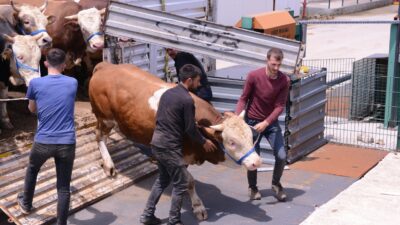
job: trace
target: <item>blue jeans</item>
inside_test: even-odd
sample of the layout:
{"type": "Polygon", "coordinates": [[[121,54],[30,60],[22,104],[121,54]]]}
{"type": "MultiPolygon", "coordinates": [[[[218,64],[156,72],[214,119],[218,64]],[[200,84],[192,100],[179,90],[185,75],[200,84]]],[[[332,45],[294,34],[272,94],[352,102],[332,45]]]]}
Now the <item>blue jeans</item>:
{"type": "Polygon", "coordinates": [[[169,149],[159,148],[152,145],[152,151],[154,155],[158,162],[158,170],[159,174],[153,186],[149,197],[143,215],[146,216],[150,216],[154,215],[157,204],[163,192],[168,185],[172,182],[173,187],[172,191],[171,202],[171,206],[169,214],[169,223],[174,224],[180,222],[181,216],[181,211],[183,196],[187,192],[189,183],[189,178],[190,176],[185,164],[183,157],[178,153],[169,149]]]}
{"type": "Polygon", "coordinates": [[[49,158],[54,157],[56,167],[57,181],[58,204],[57,205],[57,225],[66,225],[68,216],[70,200],[70,185],[71,177],[75,155],[75,144],[48,144],[34,143],[30,153],[29,164],[26,171],[25,184],[23,194],[18,196],[18,198],[22,198],[22,204],[28,208],[31,208],[34,195],[37,177],[41,167],[49,158]]]}
{"type": "MultiPolygon", "coordinates": [[[[264,136],[269,142],[273,150],[275,158],[275,162],[272,181],[272,184],[278,184],[282,176],[286,163],[287,155],[286,151],[284,147],[284,140],[280,126],[278,121],[275,121],[266,128],[260,135],[264,136]]],[[[250,188],[257,188],[257,171],[248,171],[247,173],[248,183],[250,188]]],[[[257,124],[262,121],[251,119],[246,119],[247,124],[251,126],[255,126],[257,124]]],[[[255,144],[255,149],[258,154],[260,154],[260,145],[261,137],[255,144]]],[[[253,141],[256,141],[258,134],[257,132],[253,132],[253,141]]]]}

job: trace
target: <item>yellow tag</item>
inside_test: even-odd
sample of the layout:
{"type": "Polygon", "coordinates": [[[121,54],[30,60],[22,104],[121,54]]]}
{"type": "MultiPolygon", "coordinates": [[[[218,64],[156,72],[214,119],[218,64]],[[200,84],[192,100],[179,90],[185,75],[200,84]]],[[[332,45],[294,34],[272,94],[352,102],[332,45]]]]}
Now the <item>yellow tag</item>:
{"type": "Polygon", "coordinates": [[[10,156],[13,154],[11,152],[8,152],[0,154],[0,158],[5,158],[10,156]]]}

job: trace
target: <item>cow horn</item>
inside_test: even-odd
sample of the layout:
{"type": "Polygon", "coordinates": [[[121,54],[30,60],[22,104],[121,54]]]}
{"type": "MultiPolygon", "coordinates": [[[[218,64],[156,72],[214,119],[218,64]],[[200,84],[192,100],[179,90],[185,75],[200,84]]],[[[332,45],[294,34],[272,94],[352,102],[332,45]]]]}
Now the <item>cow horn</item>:
{"type": "Polygon", "coordinates": [[[245,115],[245,110],[243,110],[239,115],[240,118],[244,119],[245,115]]]}
{"type": "Polygon", "coordinates": [[[15,42],[14,37],[8,36],[7,34],[3,34],[3,36],[5,39],[6,40],[9,42],[14,43],[15,42]]]}
{"type": "Polygon", "coordinates": [[[46,8],[48,4],[48,0],[45,0],[44,4],[39,8],[42,13],[46,8]]]}
{"type": "Polygon", "coordinates": [[[100,14],[103,15],[106,13],[106,8],[104,8],[100,10],[100,14]]]}
{"type": "Polygon", "coordinates": [[[209,127],[217,131],[223,131],[224,129],[224,125],[222,124],[217,124],[219,125],[214,125],[209,127]]]}
{"type": "Polygon", "coordinates": [[[65,19],[70,20],[74,20],[78,19],[78,15],[76,13],[75,15],[67,16],[66,15],[65,19]]]}
{"type": "Polygon", "coordinates": [[[43,34],[44,33],[41,33],[38,35],[33,36],[33,38],[36,42],[37,41],[42,38],[43,34]]]}
{"type": "Polygon", "coordinates": [[[21,8],[15,5],[14,4],[13,0],[10,0],[10,4],[12,7],[16,12],[20,12],[21,10],[21,8]]]}

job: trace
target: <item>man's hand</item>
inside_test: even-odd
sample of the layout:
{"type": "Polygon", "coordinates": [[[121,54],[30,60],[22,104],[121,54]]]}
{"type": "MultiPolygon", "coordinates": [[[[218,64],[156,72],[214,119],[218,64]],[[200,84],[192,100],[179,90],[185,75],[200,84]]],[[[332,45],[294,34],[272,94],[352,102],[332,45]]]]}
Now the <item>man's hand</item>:
{"type": "Polygon", "coordinates": [[[268,126],[269,125],[268,122],[264,121],[263,121],[259,123],[254,126],[254,128],[258,133],[262,133],[268,126]]]}
{"type": "Polygon", "coordinates": [[[212,152],[216,150],[217,150],[217,148],[213,143],[213,142],[208,139],[205,140],[207,141],[203,144],[203,148],[204,148],[206,152],[212,152]]]}

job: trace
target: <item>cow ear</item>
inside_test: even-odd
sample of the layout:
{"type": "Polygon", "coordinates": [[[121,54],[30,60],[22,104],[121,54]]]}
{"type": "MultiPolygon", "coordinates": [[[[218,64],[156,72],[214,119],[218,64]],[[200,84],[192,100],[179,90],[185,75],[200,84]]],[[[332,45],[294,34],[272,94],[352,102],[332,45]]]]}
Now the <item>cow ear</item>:
{"type": "Polygon", "coordinates": [[[13,43],[15,42],[13,37],[10,36],[6,34],[3,34],[4,39],[8,42],[13,43]]]}
{"type": "Polygon", "coordinates": [[[48,25],[52,24],[56,21],[56,17],[52,15],[51,15],[47,17],[48,23],[48,25]]]}
{"type": "Polygon", "coordinates": [[[64,22],[64,27],[68,27],[72,29],[74,31],[79,31],[80,29],[78,22],[74,20],[70,20],[72,21],[69,21],[65,23],[64,22]]]}
{"type": "Polygon", "coordinates": [[[11,48],[7,48],[2,52],[1,56],[3,59],[4,60],[10,60],[12,55],[12,50],[11,48]]]}

